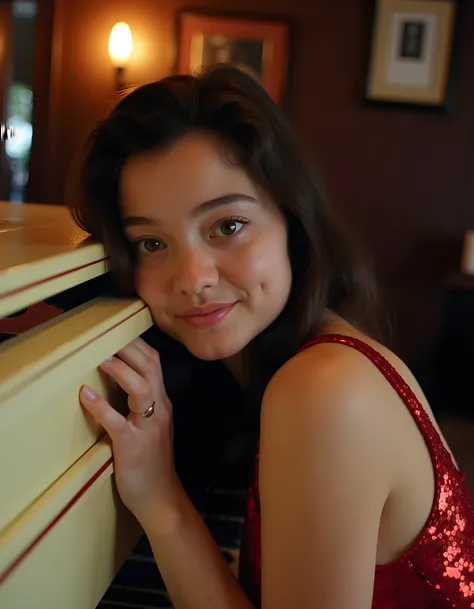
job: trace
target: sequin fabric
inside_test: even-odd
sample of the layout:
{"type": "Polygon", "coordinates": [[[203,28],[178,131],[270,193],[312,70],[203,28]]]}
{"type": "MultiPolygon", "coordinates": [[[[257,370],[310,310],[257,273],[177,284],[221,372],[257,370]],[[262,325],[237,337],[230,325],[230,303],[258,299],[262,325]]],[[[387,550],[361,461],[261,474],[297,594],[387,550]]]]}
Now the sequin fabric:
{"type": "MultiPolygon", "coordinates": [[[[320,337],[304,346],[302,350],[318,343],[338,343],[355,349],[372,361],[395,389],[412,415],[425,440],[433,462],[435,477],[435,495],[431,511],[426,524],[417,541],[401,558],[390,564],[376,567],[372,609],[474,609],[474,501],[464,481],[464,474],[457,469],[429,417],[412,391],[391,364],[379,353],[365,343],[355,338],[330,333],[320,337]]],[[[241,546],[239,577],[243,587],[256,607],[260,608],[261,579],[260,512],[257,450],[254,480],[248,492],[247,509],[241,546]]]]}

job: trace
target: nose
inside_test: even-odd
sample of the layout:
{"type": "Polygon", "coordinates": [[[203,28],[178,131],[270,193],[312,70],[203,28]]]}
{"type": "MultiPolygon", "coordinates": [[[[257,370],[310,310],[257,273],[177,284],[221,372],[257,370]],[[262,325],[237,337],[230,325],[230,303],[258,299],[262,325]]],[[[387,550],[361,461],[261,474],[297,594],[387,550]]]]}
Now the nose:
{"type": "Polygon", "coordinates": [[[189,249],[188,251],[182,252],[176,265],[173,279],[175,291],[180,293],[194,296],[199,294],[202,290],[216,286],[219,279],[218,271],[215,259],[208,253],[194,249],[189,249]]]}

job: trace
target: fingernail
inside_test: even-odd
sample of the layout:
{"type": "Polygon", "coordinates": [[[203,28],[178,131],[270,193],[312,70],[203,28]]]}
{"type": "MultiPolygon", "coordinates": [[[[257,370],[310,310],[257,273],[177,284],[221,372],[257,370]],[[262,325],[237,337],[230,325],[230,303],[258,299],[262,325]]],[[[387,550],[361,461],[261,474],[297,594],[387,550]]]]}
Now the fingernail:
{"type": "Polygon", "coordinates": [[[82,391],[82,394],[85,399],[89,401],[92,401],[96,399],[97,395],[90,387],[86,386],[85,385],[82,391]]]}
{"type": "Polygon", "coordinates": [[[107,361],[109,362],[113,360],[113,356],[109,356],[111,357],[106,358],[106,362],[107,361]]]}

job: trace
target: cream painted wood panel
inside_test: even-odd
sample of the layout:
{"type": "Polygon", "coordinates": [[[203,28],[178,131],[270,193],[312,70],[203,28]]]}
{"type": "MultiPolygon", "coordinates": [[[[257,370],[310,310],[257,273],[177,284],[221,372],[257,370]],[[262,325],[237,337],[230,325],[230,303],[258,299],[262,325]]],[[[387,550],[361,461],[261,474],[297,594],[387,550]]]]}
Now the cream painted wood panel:
{"type": "MultiPolygon", "coordinates": [[[[0,609],[94,609],[141,534],[138,524],[119,499],[113,481],[113,469],[109,439],[80,406],[78,396],[80,386],[86,383],[105,396],[120,410],[125,407],[125,396],[110,380],[98,372],[97,365],[151,327],[152,321],[148,308],[141,300],[120,300],[99,297],[0,345],[0,609]]],[[[0,317],[8,315],[107,272],[106,259],[103,247],[88,240],[85,233],[76,227],[66,207],[0,203],[0,317]]]]}
{"type": "Polygon", "coordinates": [[[102,440],[89,451],[68,471],[0,537],[0,608],[5,609],[94,609],[120,567],[139,538],[141,531],[136,521],[117,498],[112,476],[111,449],[106,439],[102,440]]]}
{"type": "Polygon", "coordinates": [[[72,219],[69,208],[57,206],[5,203],[0,203],[0,317],[9,315],[30,305],[107,272],[106,256],[102,245],[89,240],[87,233],[78,228],[72,219]]]}
{"type": "Polygon", "coordinates": [[[114,387],[96,370],[99,364],[148,329],[153,323],[148,309],[142,301],[97,298],[18,337],[9,340],[0,347],[0,533],[97,441],[102,433],[80,407],[78,395],[81,384],[87,384],[103,395],[111,397],[111,404],[117,405],[114,387]]]}

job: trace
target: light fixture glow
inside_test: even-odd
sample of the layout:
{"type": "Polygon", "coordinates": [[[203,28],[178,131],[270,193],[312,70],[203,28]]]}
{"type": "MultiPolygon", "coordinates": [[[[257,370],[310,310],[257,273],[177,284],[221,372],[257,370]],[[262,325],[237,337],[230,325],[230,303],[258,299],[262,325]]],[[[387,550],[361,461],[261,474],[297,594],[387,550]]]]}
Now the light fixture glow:
{"type": "Polygon", "coordinates": [[[117,22],[112,29],[109,39],[108,49],[109,55],[113,65],[118,68],[123,68],[127,63],[131,54],[133,45],[130,27],[125,22],[117,22]]]}

